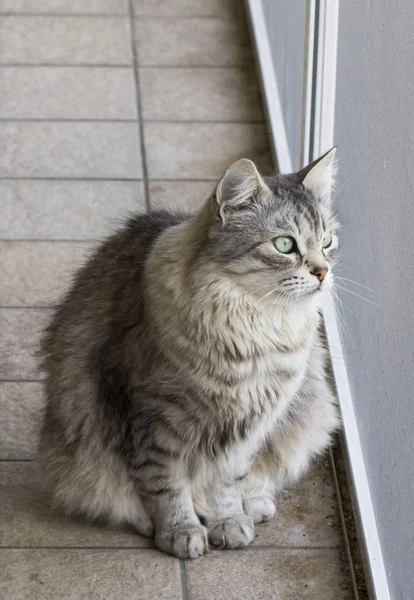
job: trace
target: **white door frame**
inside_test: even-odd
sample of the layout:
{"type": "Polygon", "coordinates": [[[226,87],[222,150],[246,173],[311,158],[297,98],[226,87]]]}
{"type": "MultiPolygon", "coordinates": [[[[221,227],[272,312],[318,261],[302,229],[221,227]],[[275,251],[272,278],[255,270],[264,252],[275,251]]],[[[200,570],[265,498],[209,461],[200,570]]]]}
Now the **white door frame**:
{"type": "MultiPolygon", "coordinates": [[[[302,120],[302,156],[304,165],[334,146],[335,95],[339,6],[339,0],[308,0],[307,11],[307,34],[304,71],[304,84],[303,115],[298,115],[302,120]]],[[[390,600],[390,596],[380,543],[353,402],[346,368],[343,348],[333,300],[329,298],[324,309],[324,319],[333,370],[343,423],[349,469],[351,473],[353,490],[356,501],[372,593],[377,600],[390,600]]],[[[277,80],[273,65],[266,23],[261,0],[246,0],[257,52],[270,128],[270,133],[277,164],[280,172],[291,172],[292,164],[277,80]]]]}

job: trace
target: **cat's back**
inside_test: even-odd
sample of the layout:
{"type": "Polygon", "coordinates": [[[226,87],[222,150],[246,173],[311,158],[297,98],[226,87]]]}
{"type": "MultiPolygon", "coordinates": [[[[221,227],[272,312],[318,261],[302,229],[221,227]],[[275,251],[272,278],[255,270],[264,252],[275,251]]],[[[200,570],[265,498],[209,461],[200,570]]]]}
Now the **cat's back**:
{"type": "Polygon", "coordinates": [[[43,367],[47,370],[50,363],[76,349],[80,351],[101,344],[111,330],[117,326],[127,327],[133,322],[139,321],[143,299],[142,278],[147,257],[158,237],[166,230],[185,221],[190,216],[183,213],[163,211],[159,211],[147,214],[131,216],[122,227],[101,243],[93,252],[83,267],[78,271],[68,291],[58,306],[41,342],[40,353],[43,360],[43,367]]]}
{"type": "Polygon", "coordinates": [[[92,295],[104,294],[106,298],[119,301],[122,296],[127,296],[129,292],[136,291],[142,277],[146,260],[156,240],[164,231],[181,223],[189,217],[183,213],[173,213],[166,211],[160,211],[142,215],[135,215],[128,219],[122,227],[110,236],[97,247],[84,267],[80,270],[66,299],[71,299],[71,292],[77,291],[83,298],[88,293],[92,295]]]}

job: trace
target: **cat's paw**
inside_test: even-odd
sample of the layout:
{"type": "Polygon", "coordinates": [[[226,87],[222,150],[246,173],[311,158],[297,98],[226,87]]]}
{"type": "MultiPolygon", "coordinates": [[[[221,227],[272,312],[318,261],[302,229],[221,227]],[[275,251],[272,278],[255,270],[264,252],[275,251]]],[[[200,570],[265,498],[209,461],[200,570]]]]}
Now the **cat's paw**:
{"type": "Polygon", "coordinates": [[[137,533],[144,537],[150,538],[154,537],[155,530],[154,526],[152,522],[149,518],[141,518],[136,520],[133,524],[133,526],[137,533]]]}
{"type": "Polygon", "coordinates": [[[179,558],[198,558],[208,551],[208,545],[207,532],[206,528],[201,525],[195,525],[167,532],[161,532],[156,535],[155,543],[158,548],[166,553],[171,554],[179,558]]]}
{"type": "Polygon", "coordinates": [[[220,521],[209,523],[208,532],[208,538],[212,545],[221,548],[238,548],[246,546],[251,543],[254,538],[254,527],[253,520],[249,516],[242,514],[220,521]]]}
{"type": "Polygon", "coordinates": [[[244,499],[243,506],[246,513],[248,515],[253,519],[254,523],[259,523],[270,520],[275,514],[276,510],[276,505],[270,498],[266,497],[253,497],[255,498],[244,499]]]}

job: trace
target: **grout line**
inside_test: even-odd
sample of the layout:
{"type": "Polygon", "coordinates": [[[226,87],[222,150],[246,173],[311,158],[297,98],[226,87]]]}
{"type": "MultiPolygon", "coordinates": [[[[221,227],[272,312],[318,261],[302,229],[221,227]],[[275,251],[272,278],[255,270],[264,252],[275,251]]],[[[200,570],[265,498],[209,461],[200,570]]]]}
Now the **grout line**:
{"type": "Polygon", "coordinates": [[[4,238],[0,237],[0,242],[8,242],[12,243],[13,242],[22,243],[29,242],[33,243],[34,242],[43,242],[45,243],[54,242],[83,243],[90,244],[94,243],[98,241],[103,238],[86,238],[82,239],[70,238],[4,238]]]}
{"type": "Polygon", "coordinates": [[[169,183],[180,182],[198,183],[202,182],[206,183],[210,183],[218,181],[220,178],[220,176],[217,176],[217,178],[207,179],[209,178],[188,178],[178,179],[172,178],[156,177],[150,178],[150,182],[154,183],[155,182],[165,182],[169,183]]]}
{"type": "Polygon", "coordinates": [[[259,120],[234,120],[212,119],[205,119],[201,120],[193,119],[115,119],[112,118],[108,119],[64,118],[14,118],[0,117],[0,123],[14,123],[25,122],[34,123],[38,122],[55,123],[79,123],[142,123],[183,124],[195,124],[199,125],[206,124],[246,124],[253,125],[257,124],[262,125],[266,122],[263,119],[259,120]]]}
{"type": "Polygon", "coordinates": [[[32,181],[36,180],[41,181],[65,181],[106,182],[143,182],[142,178],[116,178],[94,177],[76,177],[40,176],[0,176],[0,181],[4,180],[7,181],[32,181]]]}
{"type": "MultiPolygon", "coordinates": [[[[23,18],[27,17],[31,18],[36,17],[42,17],[95,18],[106,18],[123,19],[128,18],[128,12],[122,13],[80,13],[76,12],[70,13],[60,12],[14,12],[7,11],[3,12],[0,12],[0,18],[5,17],[23,18]]],[[[172,20],[191,20],[195,19],[227,21],[244,20],[242,15],[235,13],[234,14],[220,15],[167,15],[158,14],[137,15],[132,17],[136,20],[150,20],[155,19],[172,20]]]]}
{"type": "Polygon", "coordinates": [[[146,64],[139,65],[139,69],[153,69],[157,68],[168,69],[187,69],[191,70],[196,69],[207,69],[205,70],[214,69],[221,70],[238,69],[249,70],[255,72],[254,64],[250,63],[236,63],[228,65],[217,65],[195,64],[165,64],[159,63],[152,64],[148,63],[146,64]]]}
{"type": "Polygon", "coordinates": [[[221,15],[167,15],[155,15],[157,14],[149,15],[137,15],[134,17],[136,21],[143,20],[161,19],[164,20],[187,20],[185,21],[196,19],[224,21],[238,22],[242,22],[245,20],[243,14],[239,13],[238,14],[221,15]]]}
{"type": "Polygon", "coordinates": [[[104,18],[125,19],[128,17],[128,13],[78,13],[77,12],[71,13],[59,12],[61,13],[53,12],[32,12],[28,11],[15,13],[16,12],[5,11],[7,12],[0,12],[0,18],[7,17],[19,18],[48,17],[53,17],[60,18],[58,17],[91,18],[104,18]]]}
{"type": "Polygon", "coordinates": [[[0,123],[9,122],[13,123],[18,122],[37,122],[58,123],[62,122],[77,123],[121,123],[137,123],[138,119],[129,119],[107,118],[109,119],[101,118],[35,118],[27,117],[29,118],[0,117],[0,123]]]}
{"type": "MultiPolygon", "coordinates": [[[[81,68],[132,68],[134,67],[133,63],[121,63],[117,64],[99,63],[20,63],[6,62],[4,63],[0,63],[0,69],[9,67],[18,68],[20,67],[25,68],[81,68]]],[[[139,64],[139,69],[152,69],[156,68],[171,69],[225,69],[248,69],[252,70],[255,66],[251,63],[243,63],[227,65],[186,64],[160,64],[156,63],[152,64],[139,64]]]]}
{"type": "MultiPolygon", "coordinates": [[[[22,545],[17,546],[11,545],[6,546],[0,546],[0,550],[12,549],[27,550],[104,550],[108,549],[113,550],[129,550],[133,551],[140,550],[156,550],[156,547],[152,545],[148,546],[62,546],[36,546],[30,545],[26,546],[22,545]]],[[[291,552],[298,551],[302,552],[319,551],[327,551],[340,550],[341,548],[337,546],[323,547],[317,546],[313,547],[293,546],[248,546],[241,549],[232,550],[235,552],[248,552],[257,550],[272,551],[286,551],[291,552]]],[[[186,576],[185,567],[185,561],[183,561],[184,571],[181,568],[181,577],[184,596],[184,590],[188,591],[185,579],[185,585],[183,582],[183,576],[186,576]]],[[[220,549],[212,549],[211,551],[216,553],[224,551],[220,549]]],[[[233,552],[228,549],[224,552],[233,552]]]]}
{"type": "MultiPolygon", "coordinates": [[[[36,177],[18,176],[0,176],[0,181],[54,181],[66,181],[70,182],[74,181],[113,182],[142,182],[144,179],[138,179],[130,178],[132,179],[120,178],[93,178],[71,177],[44,177],[40,176],[36,177]]],[[[152,177],[148,181],[155,182],[153,181],[162,182],[207,182],[216,181],[216,179],[200,178],[174,178],[152,177]]]]}
{"type": "Polygon", "coordinates": [[[133,66],[135,85],[137,114],[139,121],[138,126],[139,130],[141,153],[141,161],[144,184],[146,205],[147,213],[150,209],[150,200],[148,176],[148,168],[146,152],[144,127],[142,122],[143,116],[143,108],[140,87],[139,62],[138,51],[136,41],[136,32],[134,18],[134,12],[132,0],[128,0],[131,46],[133,61],[133,66]]]}
{"type": "Polygon", "coordinates": [[[55,68],[53,67],[62,68],[116,68],[129,69],[132,67],[132,63],[121,63],[117,64],[99,63],[31,63],[22,63],[6,62],[4,63],[0,63],[0,69],[7,67],[20,68],[18,67],[27,68],[55,68]]]}
{"type": "Polygon", "coordinates": [[[188,586],[186,568],[185,561],[182,559],[180,559],[180,574],[181,582],[182,596],[183,600],[189,600],[189,597],[188,586]]]}
{"type": "Polygon", "coordinates": [[[88,546],[12,546],[0,546],[0,551],[3,550],[66,550],[94,550],[98,551],[105,550],[129,550],[133,551],[142,550],[153,550],[156,548],[153,546],[88,546]]]}
{"type": "Polygon", "coordinates": [[[249,69],[253,69],[254,65],[252,62],[236,63],[225,65],[198,64],[181,64],[159,63],[153,63],[147,62],[139,66],[140,69],[147,68],[158,68],[169,69],[167,68],[175,69],[179,68],[196,69],[243,69],[241,68],[249,69]]]}
{"type": "Polygon", "coordinates": [[[306,546],[275,545],[251,545],[242,549],[248,551],[253,551],[257,549],[264,550],[293,551],[312,551],[316,550],[321,551],[327,551],[340,550],[343,548],[339,545],[325,546],[324,545],[306,546]]]}
{"type": "Polygon", "coordinates": [[[236,124],[244,124],[253,125],[257,124],[262,125],[265,123],[264,119],[258,120],[234,120],[212,119],[206,119],[202,120],[190,119],[186,120],[182,119],[143,119],[143,123],[160,123],[169,124],[167,123],[176,124],[236,124]]]}

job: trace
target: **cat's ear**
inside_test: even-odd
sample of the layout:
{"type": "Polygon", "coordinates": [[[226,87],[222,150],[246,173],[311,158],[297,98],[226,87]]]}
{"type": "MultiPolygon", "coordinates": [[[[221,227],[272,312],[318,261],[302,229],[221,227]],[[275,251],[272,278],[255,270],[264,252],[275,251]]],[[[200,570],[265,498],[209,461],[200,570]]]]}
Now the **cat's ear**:
{"type": "Polygon", "coordinates": [[[324,202],[329,202],[336,172],[336,164],[335,160],[336,146],[322,156],[311,163],[297,174],[301,183],[318,198],[324,202]]]}
{"type": "Polygon", "coordinates": [[[264,192],[269,191],[267,187],[254,164],[251,160],[243,158],[232,164],[227,170],[218,184],[214,198],[216,215],[223,221],[225,215],[233,210],[237,210],[247,205],[258,201],[264,192]]]}

